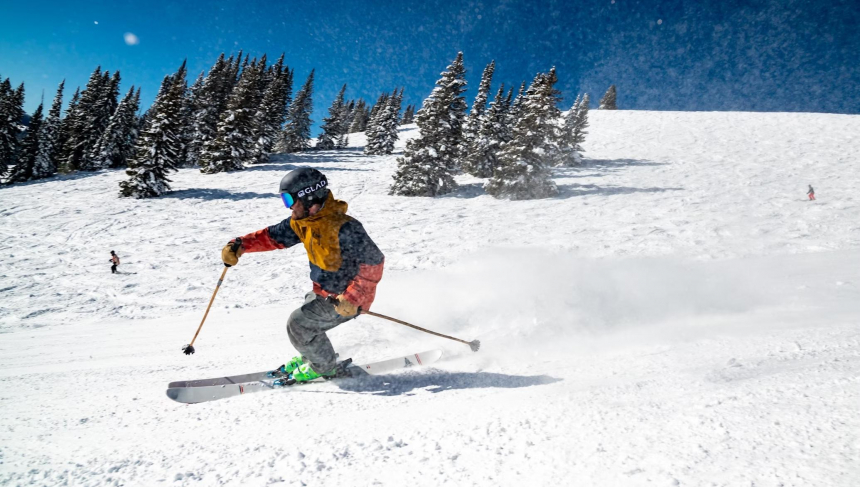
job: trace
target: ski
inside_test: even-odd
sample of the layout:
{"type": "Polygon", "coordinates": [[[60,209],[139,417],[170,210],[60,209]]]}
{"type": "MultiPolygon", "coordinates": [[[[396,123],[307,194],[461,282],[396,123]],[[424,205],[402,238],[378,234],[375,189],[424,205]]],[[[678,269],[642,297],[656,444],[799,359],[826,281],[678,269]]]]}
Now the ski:
{"type": "MultiPolygon", "coordinates": [[[[174,401],[190,404],[212,401],[240,395],[274,389],[291,388],[295,386],[281,386],[274,384],[278,379],[268,377],[268,371],[255,373],[199,380],[170,382],[166,392],[167,396],[174,401]]],[[[365,375],[381,375],[405,368],[428,365],[438,361],[442,355],[442,350],[432,350],[377,362],[362,364],[351,364],[347,367],[348,377],[338,378],[331,380],[347,380],[365,375]]],[[[311,382],[324,382],[323,378],[311,382]]]]}

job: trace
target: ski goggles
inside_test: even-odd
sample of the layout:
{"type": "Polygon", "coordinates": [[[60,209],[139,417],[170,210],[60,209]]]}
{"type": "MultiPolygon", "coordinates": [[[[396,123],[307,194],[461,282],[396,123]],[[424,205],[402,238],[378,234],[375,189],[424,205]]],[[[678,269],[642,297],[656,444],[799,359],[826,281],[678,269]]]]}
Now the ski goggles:
{"type": "Polygon", "coordinates": [[[295,200],[294,199],[290,193],[281,193],[281,197],[286,207],[286,208],[291,209],[294,204],[295,204],[295,200]]]}

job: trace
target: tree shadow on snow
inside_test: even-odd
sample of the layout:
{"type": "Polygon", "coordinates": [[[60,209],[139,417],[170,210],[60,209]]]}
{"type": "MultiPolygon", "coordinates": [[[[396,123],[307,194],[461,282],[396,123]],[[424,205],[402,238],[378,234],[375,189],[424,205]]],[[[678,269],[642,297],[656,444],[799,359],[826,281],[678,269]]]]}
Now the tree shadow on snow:
{"type": "Polygon", "coordinates": [[[617,168],[643,166],[657,166],[668,165],[668,163],[664,163],[635,159],[585,159],[580,167],[581,168],[617,168]]]}
{"type": "Polygon", "coordinates": [[[10,185],[6,184],[7,180],[4,178],[0,178],[0,189],[10,187],[8,188],[43,184],[60,181],[71,181],[99,176],[110,176],[112,173],[127,170],[124,168],[108,168],[95,171],[78,171],[67,174],[56,174],[46,178],[14,183],[10,185]]]}
{"type": "Polygon", "coordinates": [[[444,195],[440,195],[439,198],[461,198],[468,199],[477,197],[486,194],[483,182],[477,182],[458,185],[457,189],[450,193],[444,195]]]}
{"type": "Polygon", "coordinates": [[[221,189],[213,189],[192,188],[182,190],[172,191],[164,194],[162,198],[190,199],[211,200],[222,199],[235,200],[233,201],[256,199],[270,199],[278,195],[275,193],[233,192],[221,189]]]}
{"type": "MultiPolygon", "coordinates": [[[[310,164],[333,163],[339,162],[349,164],[363,161],[369,156],[364,156],[363,152],[354,150],[352,148],[336,151],[312,151],[295,154],[281,154],[273,155],[272,159],[268,163],[256,165],[246,166],[245,171],[276,171],[280,172],[289,171],[302,166],[306,166],[310,164]]],[[[323,172],[330,171],[371,171],[371,168],[351,167],[313,166],[314,168],[323,172]]]]}
{"type": "Polygon", "coordinates": [[[663,188],[657,187],[645,188],[641,188],[617,186],[601,186],[590,184],[560,184],[558,187],[559,193],[557,198],[565,198],[590,195],[619,195],[637,193],[653,193],[671,191],[683,191],[685,188],[663,188]]]}
{"type": "Polygon", "coordinates": [[[408,395],[415,390],[426,390],[433,393],[438,393],[451,390],[491,388],[519,388],[551,384],[563,380],[546,375],[530,376],[521,376],[484,372],[448,372],[432,370],[425,373],[408,373],[392,375],[364,376],[351,380],[336,381],[337,387],[344,391],[366,393],[373,395],[386,396],[408,395]]]}

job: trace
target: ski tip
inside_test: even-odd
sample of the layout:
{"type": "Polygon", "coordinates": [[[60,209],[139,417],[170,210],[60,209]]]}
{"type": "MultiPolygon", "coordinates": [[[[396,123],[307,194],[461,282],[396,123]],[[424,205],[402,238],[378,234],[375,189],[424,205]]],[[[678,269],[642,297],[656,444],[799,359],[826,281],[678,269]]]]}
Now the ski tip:
{"type": "Polygon", "coordinates": [[[178,388],[167,388],[166,393],[167,397],[173,400],[178,400],[179,395],[179,391],[180,392],[178,388]]]}
{"type": "Polygon", "coordinates": [[[439,349],[434,349],[416,354],[423,362],[430,363],[434,362],[439,359],[443,355],[443,351],[439,349]]]}

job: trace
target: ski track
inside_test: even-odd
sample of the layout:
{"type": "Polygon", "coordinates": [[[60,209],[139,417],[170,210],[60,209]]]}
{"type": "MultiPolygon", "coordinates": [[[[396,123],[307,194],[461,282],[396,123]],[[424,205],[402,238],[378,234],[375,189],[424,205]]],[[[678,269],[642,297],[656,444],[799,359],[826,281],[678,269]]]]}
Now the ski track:
{"type": "MultiPolygon", "coordinates": [[[[821,114],[592,111],[583,168],[557,169],[558,198],[517,202],[496,200],[482,193],[481,180],[459,175],[460,190],[439,198],[406,198],[387,195],[397,156],[363,157],[363,135],[351,135],[351,150],[278,156],[272,163],[229,174],[203,175],[189,168],[172,175],[174,193],[150,201],[117,198],[122,170],[72,175],[0,189],[0,485],[554,485],[854,486],[860,473],[860,303],[860,116],[821,114]],[[287,170],[304,164],[320,169],[386,255],[386,269],[373,310],[482,344],[481,352],[367,316],[343,325],[330,334],[341,356],[365,362],[438,347],[446,353],[432,368],[367,381],[317,384],[188,406],[173,403],[163,394],[168,382],[272,369],[294,354],[284,331],[286,318],[309,288],[307,260],[301,248],[245,256],[227,275],[190,358],[179,353],[199,323],[221,270],[220,249],[229,239],[280,221],[288,215],[274,189],[287,170]],[[109,250],[117,250],[124,274],[110,275],[109,250]],[[818,201],[805,201],[806,184],[816,187],[818,201]]],[[[404,128],[397,153],[416,129],[404,128]]]]}

